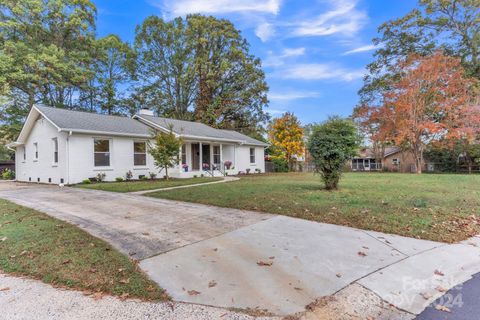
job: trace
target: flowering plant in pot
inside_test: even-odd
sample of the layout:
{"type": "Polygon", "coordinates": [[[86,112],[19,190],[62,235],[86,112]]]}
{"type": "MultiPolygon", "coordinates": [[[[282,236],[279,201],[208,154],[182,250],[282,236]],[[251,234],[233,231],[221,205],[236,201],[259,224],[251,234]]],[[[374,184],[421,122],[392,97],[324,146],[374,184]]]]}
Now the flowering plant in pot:
{"type": "Polygon", "coordinates": [[[224,162],[225,167],[227,170],[231,170],[230,169],[232,165],[232,161],[227,160],[227,161],[224,162]]]}
{"type": "Polygon", "coordinates": [[[207,163],[203,163],[202,166],[203,170],[209,170],[210,169],[210,165],[207,163]]]}
{"type": "Polygon", "coordinates": [[[183,168],[184,172],[188,172],[188,168],[189,168],[187,164],[182,164],[182,170],[183,168]]]}

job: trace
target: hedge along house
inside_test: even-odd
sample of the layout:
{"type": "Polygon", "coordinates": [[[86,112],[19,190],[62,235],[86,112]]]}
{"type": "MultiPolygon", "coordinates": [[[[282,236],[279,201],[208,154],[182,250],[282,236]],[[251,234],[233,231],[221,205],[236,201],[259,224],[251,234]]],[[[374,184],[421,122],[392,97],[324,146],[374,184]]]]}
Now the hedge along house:
{"type": "Polygon", "coordinates": [[[74,184],[101,174],[105,174],[105,181],[113,181],[118,177],[126,178],[127,172],[132,172],[134,180],[154,173],[161,178],[162,170],[155,167],[153,158],[148,152],[148,144],[153,143],[153,137],[157,131],[174,132],[177,137],[181,137],[184,143],[179,153],[179,163],[168,172],[171,177],[182,178],[197,176],[220,176],[226,173],[233,174],[244,172],[264,172],[264,150],[267,144],[234,131],[216,129],[200,123],[155,117],[151,111],[143,110],[132,118],[68,110],[35,105],[30,112],[16,142],[8,146],[16,148],[16,177],[17,181],[59,184],[74,184]]]}

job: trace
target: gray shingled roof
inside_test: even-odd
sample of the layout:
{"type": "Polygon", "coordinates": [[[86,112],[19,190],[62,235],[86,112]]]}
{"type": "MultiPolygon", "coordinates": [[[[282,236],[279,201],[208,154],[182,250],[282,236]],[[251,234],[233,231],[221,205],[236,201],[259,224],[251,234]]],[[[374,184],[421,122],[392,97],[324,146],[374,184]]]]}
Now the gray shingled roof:
{"type": "Polygon", "coordinates": [[[60,128],[60,129],[81,132],[98,132],[123,135],[142,136],[152,136],[152,130],[151,128],[136,120],[127,117],[106,115],[62,109],[36,105],[36,108],[47,118],[60,128]]]}
{"type": "MultiPolygon", "coordinates": [[[[94,132],[99,133],[138,136],[152,136],[152,128],[138,120],[126,117],[99,114],[55,108],[39,105],[34,106],[47,118],[62,130],[66,130],[80,132],[94,132]]],[[[186,136],[193,137],[229,140],[245,144],[267,146],[267,144],[237,132],[229,130],[222,130],[213,128],[201,123],[143,115],[139,115],[138,118],[144,119],[161,127],[168,129],[171,125],[175,133],[186,136]]]]}
{"type": "Polygon", "coordinates": [[[235,131],[215,129],[202,123],[157,117],[148,115],[142,115],[144,114],[135,116],[139,118],[155,124],[162,128],[167,129],[172,128],[173,132],[180,135],[196,137],[205,137],[215,139],[222,139],[240,142],[245,144],[267,146],[268,144],[252,138],[235,131]]]}

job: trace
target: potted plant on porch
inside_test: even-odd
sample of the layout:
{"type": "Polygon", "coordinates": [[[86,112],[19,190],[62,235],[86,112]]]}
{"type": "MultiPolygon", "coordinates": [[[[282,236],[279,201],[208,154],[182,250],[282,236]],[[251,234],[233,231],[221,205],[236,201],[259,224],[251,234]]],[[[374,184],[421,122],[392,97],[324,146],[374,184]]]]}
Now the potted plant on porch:
{"type": "Polygon", "coordinates": [[[189,168],[187,164],[182,164],[182,168],[184,172],[188,172],[188,168],[189,168]]]}

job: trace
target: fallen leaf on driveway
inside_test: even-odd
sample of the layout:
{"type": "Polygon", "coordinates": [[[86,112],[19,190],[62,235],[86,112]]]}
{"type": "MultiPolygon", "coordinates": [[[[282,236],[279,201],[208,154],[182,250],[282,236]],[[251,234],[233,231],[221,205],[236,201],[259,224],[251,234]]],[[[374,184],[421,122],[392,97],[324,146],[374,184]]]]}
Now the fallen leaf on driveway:
{"type": "Polygon", "coordinates": [[[362,257],[368,256],[367,255],[365,252],[361,251],[360,250],[357,254],[362,257]]]}
{"type": "Polygon", "coordinates": [[[261,260],[257,262],[257,265],[260,266],[272,266],[273,262],[274,261],[261,261],[261,260]]]}
{"type": "Polygon", "coordinates": [[[208,285],[209,288],[214,287],[218,284],[215,282],[217,281],[213,280],[209,282],[208,285]]]}
{"type": "Polygon", "coordinates": [[[425,300],[429,300],[431,297],[432,299],[432,295],[428,293],[420,293],[420,294],[425,300]]]}
{"type": "Polygon", "coordinates": [[[435,308],[437,310],[445,312],[451,312],[451,310],[449,308],[442,305],[436,305],[435,308]]]}
{"type": "Polygon", "coordinates": [[[191,291],[187,291],[189,295],[199,295],[201,292],[194,290],[189,290],[191,291]]]}
{"type": "Polygon", "coordinates": [[[336,277],[341,278],[342,276],[342,274],[338,273],[337,272],[336,277]]]}
{"type": "Polygon", "coordinates": [[[447,289],[441,286],[437,286],[436,289],[437,291],[442,292],[446,292],[447,290],[447,289]]]}
{"type": "Polygon", "coordinates": [[[7,291],[11,289],[9,287],[5,287],[5,288],[0,289],[0,292],[5,291],[7,291]]]}
{"type": "Polygon", "coordinates": [[[444,273],[438,270],[436,270],[435,269],[434,274],[440,276],[444,276],[444,273]]]}

